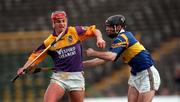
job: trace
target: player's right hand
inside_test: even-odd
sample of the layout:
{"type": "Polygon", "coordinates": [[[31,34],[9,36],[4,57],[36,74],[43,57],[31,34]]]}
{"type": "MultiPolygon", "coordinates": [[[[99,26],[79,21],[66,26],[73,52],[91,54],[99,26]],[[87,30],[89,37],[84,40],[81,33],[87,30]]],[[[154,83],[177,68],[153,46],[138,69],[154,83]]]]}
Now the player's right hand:
{"type": "Polygon", "coordinates": [[[106,44],[105,40],[102,38],[98,38],[96,43],[97,47],[101,48],[105,48],[106,44]]]}
{"type": "Polygon", "coordinates": [[[17,72],[17,75],[21,76],[25,74],[25,73],[24,69],[25,70],[22,66],[22,68],[19,68],[17,72]]]}

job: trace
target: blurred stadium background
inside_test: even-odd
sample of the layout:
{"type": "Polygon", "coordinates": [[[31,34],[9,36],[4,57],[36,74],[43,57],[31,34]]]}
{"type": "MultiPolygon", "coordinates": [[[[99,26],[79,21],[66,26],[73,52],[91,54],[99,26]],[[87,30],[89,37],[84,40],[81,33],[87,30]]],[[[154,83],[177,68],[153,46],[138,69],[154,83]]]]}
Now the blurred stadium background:
{"type": "MultiPolygon", "coordinates": [[[[103,36],[107,41],[107,47],[111,44],[110,39],[105,36],[104,23],[105,19],[110,16],[116,14],[123,14],[127,20],[127,30],[131,30],[143,45],[151,52],[158,70],[159,70],[162,82],[160,89],[157,93],[157,96],[163,96],[180,95],[180,0],[108,0],[32,0],[1,0],[0,3],[0,71],[1,76],[0,79],[0,102],[42,102],[43,96],[46,88],[49,82],[49,77],[52,73],[41,73],[33,75],[27,75],[18,79],[14,84],[10,83],[10,79],[16,74],[17,69],[25,63],[29,55],[52,31],[50,19],[51,12],[57,10],[64,10],[67,12],[69,20],[69,25],[87,25],[96,24],[99,29],[103,32],[103,36]]],[[[109,97],[116,97],[127,96],[127,81],[129,74],[129,68],[120,61],[113,63],[108,63],[102,66],[97,66],[97,68],[93,68],[85,69],[86,87],[86,98],[109,97]]],[[[39,65],[41,66],[52,66],[52,62],[49,57],[39,65]]],[[[94,40],[83,43],[84,49],[91,47],[96,48],[94,43],[90,43],[94,40]]],[[[63,99],[64,102],[67,102],[67,94],[63,99]]],[[[84,59],[88,59],[85,56],[84,59]]]]}

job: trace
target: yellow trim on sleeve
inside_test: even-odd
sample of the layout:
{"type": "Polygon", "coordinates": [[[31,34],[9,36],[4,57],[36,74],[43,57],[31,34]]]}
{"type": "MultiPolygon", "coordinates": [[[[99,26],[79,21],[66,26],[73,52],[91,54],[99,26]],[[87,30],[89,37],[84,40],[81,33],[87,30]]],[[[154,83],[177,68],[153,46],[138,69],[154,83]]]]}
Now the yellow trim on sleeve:
{"type": "MultiPolygon", "coordinates": [[[[47,55],[47,53],[45,53],[41,55],[34,63],[36,65],[43,61],[47,55]]],[[[28,60],[32,61],[43,51],[38,51],[40,52],[32,53],[28,59],[28,60]]]]}

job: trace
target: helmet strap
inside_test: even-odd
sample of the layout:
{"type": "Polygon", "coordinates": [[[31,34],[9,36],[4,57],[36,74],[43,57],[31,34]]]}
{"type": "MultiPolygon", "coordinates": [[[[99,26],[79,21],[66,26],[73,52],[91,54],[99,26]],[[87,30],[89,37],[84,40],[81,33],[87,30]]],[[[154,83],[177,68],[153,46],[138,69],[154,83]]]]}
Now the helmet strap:
{"type": "Polygon", "coordinates": [[[120,31],[117,30],[117,26],[115,24],[114,27],[115,34],[118,34],[120,31]]]}

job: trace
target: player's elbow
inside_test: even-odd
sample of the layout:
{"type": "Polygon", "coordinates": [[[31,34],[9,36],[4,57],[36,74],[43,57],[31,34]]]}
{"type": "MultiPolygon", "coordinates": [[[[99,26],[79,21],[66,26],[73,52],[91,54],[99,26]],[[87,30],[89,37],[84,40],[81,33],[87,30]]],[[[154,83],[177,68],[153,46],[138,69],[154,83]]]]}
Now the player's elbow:
{"type": "Polygon", "coordinates": [[[106,60],[110,61],[114,61],[116,58],[116,57],[109,55],[108,56],[106,60]]]}
{"type": "Polygon", "coordinates": [[[110,56],[109,61],[115,61],[116,58],[115,57],[111,57],[110,56]]]}
{"type": "Polygon", "coordinates": [[[107,56],[108,56],[108,60],[111,61],[115,61],[117,54],[115,53],[109,52],[107,56]]]}

